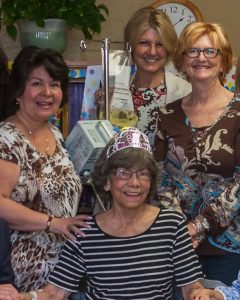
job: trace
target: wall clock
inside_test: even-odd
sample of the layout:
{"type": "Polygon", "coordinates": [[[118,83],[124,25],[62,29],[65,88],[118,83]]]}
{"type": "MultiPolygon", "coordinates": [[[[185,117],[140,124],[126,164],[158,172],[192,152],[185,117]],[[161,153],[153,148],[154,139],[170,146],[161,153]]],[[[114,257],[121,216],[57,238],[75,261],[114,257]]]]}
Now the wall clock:
{"type": "Polygon", "coordinates": [[[200,11],[195,4],[188,0],[177,0],[173,1],[165,0],[157,0],[151,5],[150,6],[154,8],[163,10],[170,18],[171,21],[174,26],[175,29],[178,36],[186,25],[189,23],[196,21],[203,21],[203,19],[202,15],[200,11]]]}

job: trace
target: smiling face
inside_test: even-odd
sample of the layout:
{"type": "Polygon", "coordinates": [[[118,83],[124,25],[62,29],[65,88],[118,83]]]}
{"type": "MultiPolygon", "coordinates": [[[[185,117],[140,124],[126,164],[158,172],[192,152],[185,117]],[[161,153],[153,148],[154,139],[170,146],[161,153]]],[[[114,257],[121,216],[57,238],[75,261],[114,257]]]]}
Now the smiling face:
{"type": "Polygon", "coordinates": [[[26,83],[25,89],[22,95],[19,99],[19,104],[21,113],[24,114],[25,118],[32,118],[39,121],[46,121],[52,115],[56,112],[60,105],[62,100],[62,94],[61,85],[60,81],[55,80],[51,77],[43,66],[41,66],[34,69],[30,73],[26,83]]]}
{"type": "MultiPolygon", "coordinates": [[[[127,170],[133,171],[131,178],[127,180],[118,178],[116,174],[112,173],[109,177],[105,186],[105,190],[110,192],[112,196],[113,202],[113,206],[126,209],[127,208],[136,209],[142,206],[145,202],[149,192],[151,183],[150,184],[150,180],[143,180],[139,179],[139,177],[135,172],[140,170],[139,166],[135,166],[127,170]]],[[[147,172],[147,169],[142,170],[147,172]]]]}
{"type": "MultiPolygon", "coordinates": [[[[206,58],[203,52],[200,52],[199,56],[195,58],[190,58],[186,55],[183,56],[183,61],[182,70],[187,74],[190,79],[192,83],[207,80],[218,80],[219,73],[222,72],[222,56],[220,52],[216,57],[210,58],[206,58]]],[[[207,33],[196,40],[190,48],[198,48],[202,49],[207,48],[215,48],[207,33]]]]}
{"type": "Polygon", "coordinates": [[[166,48],[163,45],[159,33],[154,29],[150,28],[143,33],[140,37],[138,42],[133,52],[133,59],[137,66],[137,70],[140,71],[153,73],[157,72],[163,68],[167,61],[168,56],[166,48]]]}

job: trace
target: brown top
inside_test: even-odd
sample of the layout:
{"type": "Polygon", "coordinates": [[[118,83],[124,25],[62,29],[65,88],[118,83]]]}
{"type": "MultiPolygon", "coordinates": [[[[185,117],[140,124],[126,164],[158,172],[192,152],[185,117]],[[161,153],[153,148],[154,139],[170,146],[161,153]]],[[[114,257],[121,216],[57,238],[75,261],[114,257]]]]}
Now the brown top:
{"type": "Polygon", "coordinates": [[[240,205],[240,197],[238,194],[240,179],[240,99],[234,97],[226,108],[226,111],[210,126],[202,128],[193,128],[190,122],[181,107],[181,99],[169,104],[165,107],[160,109],[158,124],[158,129],[155,146],[156,146],[155,155],[158,162],[163,165],[163,170],[164,174],[159,187],[159,199],[164,206],[173,207],[183,212],[189,221],[200,214],[205,215],[210,224],[210,231],[208,237],[208,245],[203,246],[198,251],[209,254],[223,253],[222,250],[231,252],[240,253],[240,237],[238,233],[240,229],[240,221],[237,216],[240,205]]]}

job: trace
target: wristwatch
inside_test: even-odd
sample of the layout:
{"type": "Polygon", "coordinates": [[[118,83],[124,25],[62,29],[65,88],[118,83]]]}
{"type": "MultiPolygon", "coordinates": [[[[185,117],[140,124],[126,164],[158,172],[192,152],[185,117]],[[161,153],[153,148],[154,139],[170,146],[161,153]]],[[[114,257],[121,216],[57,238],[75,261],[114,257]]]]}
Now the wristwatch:
{"type": "Polygon", "coordinates": [[[200,221],[204,229],[207,231],[211,228],[210,227],[209,223],[205,217],[202,217],[200,221]]]}
{"type": "Polygon", "coordinates": [[[198,215],[193,221],[192,219],[192,223],[195,225],[197,234],[199,234],[209,230],[210,228],[209,222],[207,220],[204,216],[200,215],[198,215]]]}

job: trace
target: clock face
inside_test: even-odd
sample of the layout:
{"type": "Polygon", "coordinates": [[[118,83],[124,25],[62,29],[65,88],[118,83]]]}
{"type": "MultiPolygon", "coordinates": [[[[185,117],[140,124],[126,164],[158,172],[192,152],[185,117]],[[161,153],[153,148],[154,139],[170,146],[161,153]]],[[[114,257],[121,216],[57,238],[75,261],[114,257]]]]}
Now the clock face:
{"type": "Polygon", "coordinates": [[[160,9],[164,11],[169,17],[175,29],[178,36],[186,25],[192,22],[197,21],[197,19],[193,12],[187,7],[185,5],[176,3],[167,3],[158,6],[157,9],[160,9]]]}

